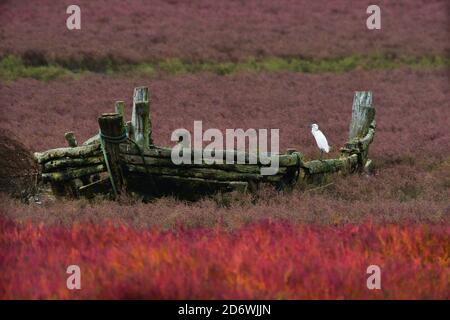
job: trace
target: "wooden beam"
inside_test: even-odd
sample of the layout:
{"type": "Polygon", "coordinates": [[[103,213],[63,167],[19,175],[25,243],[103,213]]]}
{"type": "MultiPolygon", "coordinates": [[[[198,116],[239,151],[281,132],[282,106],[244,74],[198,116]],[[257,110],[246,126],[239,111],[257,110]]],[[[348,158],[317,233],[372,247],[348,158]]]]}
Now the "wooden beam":
{"type": "Polygon", "coordinates": [[[100,147],[97,143],[92,145],[84,146],[62,148],[52,149],[42,152],[35,152],[34,157],[39,163],[43,163],[50,160],[67,157],[71,158],[88,157],[100,154],[100,147]]]}
{"type": "Polygon", "coordinates": [[[45,183],[48,181],[53,182],[59,182],[66,181],[83,177],[91,175],[97,173],[105,171],[105,166],[102,164],[92,166],[74,169],[69,169],[62,171],[42,173],[42,177],[45,183]]]}
{"type": "Polygon", "coordinates": [[[100,154],[92,157],[82,158],[68,158],[56,159],[48,161],[43,164],[43,171],[46,172],[63,169],[70,167],[77,167],[90,166],[96,164],[103,164],[103,156],[100,154]]]}
{"type": "MultiPolygon", "coordinates": [[[[244,181],[221,181],[210,179],[206,179],[190,177],[185,177],[165,175],[160,175],[154,178],[157,182],[166,191],[173,194],[174,190],[188,192],[189,194],[188,198],[198,199],[201,195],[198,190],[200,190],[206,193],[225,192],[235,191],[243,193],[247,191],[249,183],[244,181]]],[[[155,194],[155,190],[150,190],[147,188],[146,181],[141,181],[142,177],[139,175],[135,181],[136,183],[132,184],[134,190],[141,194],[150,195],[155,194]]],[[[160,193],[160,190],[156,190],[156,194],[160,193]]],[[[163,191],[163,194],[168,193],[163,191]]]]}
{"type": "Polygon", "coordinates": [[[133,100],[132,123],[134,138],[133,140],[142,148],[147,150],[153,143],[151,137],[150,105],[150,101],[149,92],[147,87],[138,87],[134,89],[133,100]]]}
{"type": "MultiPolygon", "coordinates": [[[[171,155],[172,149],[170,148],[155,147],[148,150],[142,150],[143,156],[164,158],[171,159],[171,155]]],[[[282,155],[279,155],[279,167],[298,166],[298,156],[295,154],[286,154],[282,155]]],[[[235,159],[234,164],[237,160],[241,155],[245,159],[246,165],[249,163],[249,159],[250,157],[249,153],[244,152],[235,150],[223,150],[223,156],[224,164],[228,164],[225,161],[228,153],[235,159]]],[[[134,145],[130,144],[120,144],[120,150],[122,154],[137,155],[141,155],[137,149],[134,145]]],[[[191,150],[191,160],[193,160],[196,155],[200,157],[204,154],[202,150],[191,150]]],[[[213,157],[215,154],[213,151],[212,153],[213,157]]],[[[257,156],[255,153],[255,159],[257,156]]]]}
{"type": "Polygon", "coordinates": [[[307,174],[327,173],[331,173],[339,171],[345,171],[350,170],[357,165],[358,160],[358,156],[355,154],[350,156],[337,159],[315,160],[310,161],[302,163],[302,168],[304,168],[307,174]]]}
{"type": "Polygon", "coordinates": [[[368,130],[366,135],[361,139],[360,139],[359,143],[361,144],[361,148],[366,151],[367,151],[369,146],[373,141],[375,134],[376,126],[376,122],[377,121],[373,120],[368,130]]]}
{"type": "Polygon", "coordinates": [[[360,139],[364,137],[367,133],[371,124],[375,117],[375,109],[373,106],[373,97],[372,92],[361,91],[359,92],[355,92],[352,108],[352,120],[350,126],[349,138],[349,142],[355,139],[360,139]]]}
{"type": "MultiPolygon", "coordinates": [[[[144,161],[147,166],[166,167],[171,167],[180,168],[185,170],[189,170],[189,168],[209,168],[235,172],[242,173],[247,173],[260,174],[262,166],[258,165],[246,164],[208,164],[204,162],[201,164],[183,164],[177,165],[172,162],[170,158],[164,158],[152,157],[144,156],[144,161]]],[[[144,164],[142,157],[138,155],[133,155],[121,154],[122,162],[128,164],[135,164],[140,165],[144,164]]],[[[286,167],[279,167],[279,173],[286,173],[286,167]]]]}
{"type": "Polygon", "coordinates": [[[247,191],[248,187],[248,183],[240,181],[222,181],[206,179],[171,176],[160,176],[159,179],[176,184],[181,184],[192,187],[192,191],[196,189],[196,185],[203,184],[207,185],[209,188],[227,192],[233,191],[237,191],[243,193],[247,191]]]}
{"type": "Polygon", "coordinates": [[[280,182],[283,177],[282,174],[267,176],[263,176],[259,174],[232,172],[218,169],[206,168],[183,168],[163,167],[159,167],[139,165],[124,164],[124,168],[130,172],[136,172],[144,174],[157,175],[165,175],[185,177],[208,179],[222,181],[251,181],[280,182]]]}
{"type": "Polygon", "coordinates": [[[117,113],[104,113],[98,120],[100,128],[101,136],[103,140],[104,151],[106,155],[105,163],[107,168],[109,167],[108,171],[115,196],[121,192],[124,180],[120,160],[119,141],[114,140],[122,137],[125,131],[122,116],[117,113]]]}
{"type": "Polygon", "coordinates": [[[84,146],[89,145],[95,144],[99,144],[100,142],[99,134],[97,134],[84,141],[82,145],[84,146]]]}
{"type": "Polygon", "coordinates": [[[92,198],[93,197],[97,194],[107,194],[111,189],[111,183],[109,178],[104,178],[91,183],[80,187],[79,189],[79,193],[80,195],[88,198],[92,198]]]}

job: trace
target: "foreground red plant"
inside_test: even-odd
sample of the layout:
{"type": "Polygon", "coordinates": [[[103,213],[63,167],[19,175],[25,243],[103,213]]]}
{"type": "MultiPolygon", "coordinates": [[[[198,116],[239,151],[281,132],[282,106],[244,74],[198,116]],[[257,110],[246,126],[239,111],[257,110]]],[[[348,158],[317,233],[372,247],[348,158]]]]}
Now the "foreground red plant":
{"type": "Polygon", "coordinates": [[[348,225],[340,228],[320,227],[267,222],[254,224],[229,232],[219,228],[190,230],[179,229],[175,232],[163,232],[156,230],[135,229],[122,225],[75,224],[69,229],[55,226],[49,227],[21,224],[2,218],[0,222],[0,298],[50,299],[105,298],[119,299],[128,298],[196,298],[303,299],[322,298],[326,299],[373,298],[429,298],[448,299],[450,295],[448,279],[449,261],[448,226],[426,225],[348,225]],[[81,290],[70,291],[66,287],[66,268],[73,263],[81,267],[81,290]],[[380,265],[382,274],[382,290],[368,290],[366,268],[373,264],[380,265]]]}

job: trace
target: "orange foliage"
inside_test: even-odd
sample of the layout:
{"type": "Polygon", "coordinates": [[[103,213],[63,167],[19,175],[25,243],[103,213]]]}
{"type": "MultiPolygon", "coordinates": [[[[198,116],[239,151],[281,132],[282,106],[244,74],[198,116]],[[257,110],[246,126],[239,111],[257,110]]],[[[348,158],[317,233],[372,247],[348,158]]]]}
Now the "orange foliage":
{"type": "Polygon", "coordinates": [[[333,227],[266,222],[254,223],[230,232],[221,228],[166,231],[138,229],[123,225],[75,224],[69,228],[18,223],[0,218],[0,299],[23,299],[122,299],[133,298],[156,299],[380,299],[428,298],[449,299],[449,226],[417,224],[405,225],[376,225],[371,223],[333,227]],[[81,267],[81,290],[67,290],[66,285],[66,267],[72,263],[81,267]],[[366,268],[373,263],[381,267],[381,290],[368,290],[366,268]]]}

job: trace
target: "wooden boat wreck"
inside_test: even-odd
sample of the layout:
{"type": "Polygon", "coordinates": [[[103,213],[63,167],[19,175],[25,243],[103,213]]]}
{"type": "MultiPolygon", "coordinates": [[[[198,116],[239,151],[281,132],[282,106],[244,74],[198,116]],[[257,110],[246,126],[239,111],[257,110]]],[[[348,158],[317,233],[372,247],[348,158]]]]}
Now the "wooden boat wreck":
{"type": "MultiPolygon", "coordinates": [[[[261,175],[261,167],[268,166],[267,162],[262,163],[256,154],[234,150],[223,150],[224,163],[212,163],[205,158],[201,163],[185,164],[174,164],[171,158],[172,148],[166,148],[153,145],[150,115],[150,102],[148,89],[144,87],[134,88],[132,120],[125,123],[125,104],[121,101],[116,101],[114,113],[104,113],[98,119],[100,129],[98,134],[79,145],[73,132],[67,132],[65,136],[69,146],[35,153],[34,156],[40,168],[39,175],[43,183],[50,184],[54,196],[79,197],[93,197],[98,194],[107,194],[114,198],[124,192],[138,194],[145,198],[173,195],[183,198],[195,199],[206,194],[234,191],[244,192],[257,190],[262,184],[269,184],[279,189],[291,189],[298,184],[320,183],[326,175],[336,172],[347,174],[368,171],[372,166],[372,161],[368,159],[368,149],[374,138],[376,124],[371,92],[356,92],[353,100],[352,117],[348,142],[341,149],[339,158],[307,161],[299,151],[290,148],[286,153],[277,155],[280,170],[274,175],[261,175]],[[245,163],[235,163],[239,157],[245,159],[245,163]],[[235,159],[234,163],[227,163],[226,159],[235,159]],[[250,158],[258,160],[254,163],[249,163],[250,158]]],[[[189,150],[192,157],[202,150],[189,150]]]]}

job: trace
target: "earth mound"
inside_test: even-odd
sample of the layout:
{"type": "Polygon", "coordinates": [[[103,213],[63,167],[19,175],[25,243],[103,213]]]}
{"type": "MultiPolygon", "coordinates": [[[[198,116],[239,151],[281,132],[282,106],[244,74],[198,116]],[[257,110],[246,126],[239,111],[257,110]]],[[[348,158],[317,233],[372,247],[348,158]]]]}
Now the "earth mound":
{"type": "Polygon", "coordinates": [[[38,168],[31,152],[19,141],[14,138],[12,133],[4,129],[0,129],[0,192],[6,193],[12,196],[26,200],[36,192],[38,173],[38,168]]]}

